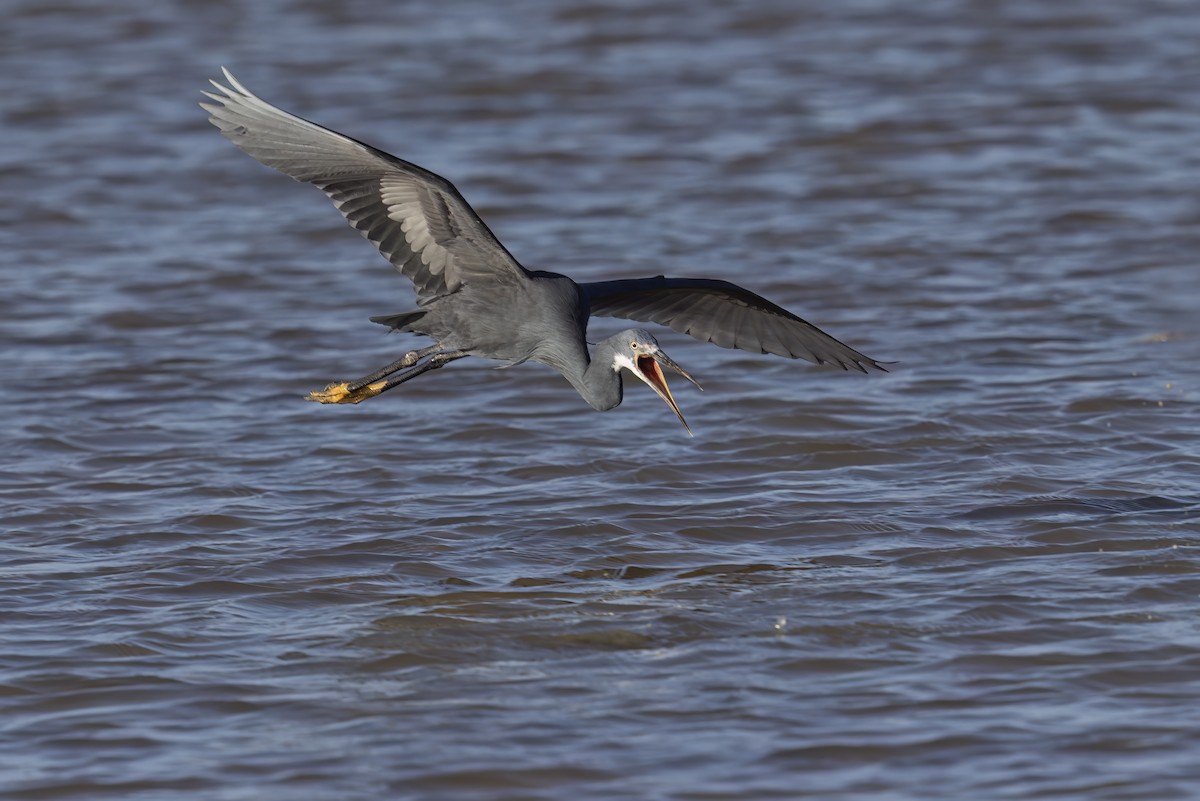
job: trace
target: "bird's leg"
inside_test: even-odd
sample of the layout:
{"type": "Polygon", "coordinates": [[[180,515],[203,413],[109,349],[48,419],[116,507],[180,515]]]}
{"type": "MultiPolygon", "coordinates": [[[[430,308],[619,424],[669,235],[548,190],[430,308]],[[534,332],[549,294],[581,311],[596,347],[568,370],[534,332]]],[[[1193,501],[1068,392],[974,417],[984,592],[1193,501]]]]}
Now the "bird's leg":
{"type": "Polygon", "coordinates": [[[397,360],[361,378],[352,381],[329,384],[325,389],[311,392],[306,399],[328,404],[337,403],[358,403],[376,394],[365,390],[368,386],[400,370],[411,367],[425,357],[438,352],[440,348],[439,344],[426,348],[409,352],[397,360]]]}
{"type": "MultiPolygon", "coordinates": [[[[323,403],[357,403],[380,394],[424,373],[442,367],[448,362],[470,355],[463,351],[436,352],[427,362],[397,375],[398,369],[388,370],[403,359],[371,375],[382,375],[383,377],[364,384],[371,376],[355,381],[331,386],[324,391],[310,393],[306,398],[323,403]],[[346,389],[357,386],[354,390],[346,389]]],[[[408,353],[405,358],[414,355],[408,353]]]]}
{"type": "Polygon", "coordinates": [[[364,387],[362,391],[370,391],[375,395],[380,394],[424,373],[441,367],[450,362],[471,355],[464,351],[451,351],[437,353],[424,363],[406,372],[387,378],[364,387]]]}
{"type": "Polygon", "coordinates": [[[363,394],[363,398],[370,397],[380,394],[429,371],[437,369],[454,360],[470,355],[463,351],[436,352],[428,361],[405,372],[393,375],[362,387],[358,392],[363,394]]]}
{"type": "Polygon", "coordinates": [[[430,347],[410,352],[394,362],[373,372],[368,375],[347,384],[347,391],[354,392],[366,386],[401,370],[413,366],[422,359],[441,350],[441,345],[435,345],[430,347]]]}

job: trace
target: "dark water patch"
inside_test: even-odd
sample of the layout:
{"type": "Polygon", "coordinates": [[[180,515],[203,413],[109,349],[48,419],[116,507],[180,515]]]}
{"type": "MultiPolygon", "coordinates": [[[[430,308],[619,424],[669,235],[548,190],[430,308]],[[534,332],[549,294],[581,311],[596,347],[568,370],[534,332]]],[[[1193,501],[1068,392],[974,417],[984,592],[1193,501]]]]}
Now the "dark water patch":
{"type": "Polygon", "coordinates": [[[1132,498],[1041,497],[1031,498],[1016,504],[1000,505],[980,508],[965,514],[963,518],[971,520],[985,520],[1015,517],[1051,517],[1068,518],[1074,516],[1094,516],[1129,513],[1189,511],[1197,508],[1196,502],[1179,500],[1157,496],[1144,496],[1132,498]]]}

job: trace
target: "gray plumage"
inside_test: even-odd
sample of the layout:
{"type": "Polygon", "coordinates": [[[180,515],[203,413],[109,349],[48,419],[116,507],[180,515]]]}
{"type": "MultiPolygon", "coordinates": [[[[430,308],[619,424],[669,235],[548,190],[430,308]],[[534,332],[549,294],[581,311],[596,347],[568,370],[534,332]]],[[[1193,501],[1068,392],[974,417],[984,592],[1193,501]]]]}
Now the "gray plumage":
{"type": "Polygon", "coordinates": [[[662,277],[577,284],[565,275],[523,269],[450,182],[418,166],[279,109],[248,91],[228,70],[223,70],[228,86],[212,81],[217,91],[203,93],[214,102],[201,104],[220,131],[242,150],[264,164],[321,189],[354,228],[364,235],[416,288],[418,310],[371,318],[392,328],[431,336],[438,345],[412,354],[360,381],[337,385],[309,397],[326,402],[358,402],[453,359],[473,355],[517,364],[531,359],[557,368],[595,409],[609,409],[621,402],[620,370],[624,366],[648,384],[679,413],[656,368],[659,363],[685,375],[645,329],[628,329],[596,345],[595,358],[588,354],[585,337],[589,315],[611,316],[661,324],[719,346],[838,365],[845,369],[885,368],[876,362],[773,303],[737,285],[721,280],[662,277]],[[433,355],[437,360],[397,377],[397,372],[433,355]]]}

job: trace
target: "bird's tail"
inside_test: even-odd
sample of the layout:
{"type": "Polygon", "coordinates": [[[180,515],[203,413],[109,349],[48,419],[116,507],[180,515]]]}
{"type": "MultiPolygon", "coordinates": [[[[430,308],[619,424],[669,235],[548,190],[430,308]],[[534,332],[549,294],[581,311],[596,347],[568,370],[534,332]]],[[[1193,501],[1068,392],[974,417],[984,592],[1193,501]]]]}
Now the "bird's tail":
{"type": "Polygon", "coordinates": [[[368,319],[373,322],[390,327],[394,330],[409,331],[415,330],[412,328],[419,320],[425,316],[428,310],[416,310],[397,314],[373,316],[368,319]]]}

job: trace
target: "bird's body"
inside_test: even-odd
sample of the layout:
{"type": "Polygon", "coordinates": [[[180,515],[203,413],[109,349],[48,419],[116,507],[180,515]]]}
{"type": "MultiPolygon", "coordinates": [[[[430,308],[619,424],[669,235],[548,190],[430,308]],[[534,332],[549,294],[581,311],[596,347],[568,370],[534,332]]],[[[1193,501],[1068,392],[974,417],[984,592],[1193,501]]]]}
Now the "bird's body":
{"type": "Polygon", "coordinates": [[[434,299],[419,310],[370,318],[395,330],[429,336],[444,347],[470,355],[506,362],[508,367],[530,361],[546,364],[560,371],[596,410],[609,410],[621,402],[620,380],[615,381],[615,388],[598,385],[595,376],[590,383],[584,380],[593,363],[586,345],[588,306],[579,286],[567,276],[539,271],[529,277],[479,286],[467,285],[450,296],[434,299]],[[518,316],[495,314],[497,309],[524,309],[528,313],[518,316]]]}
{"type": "Polygon", "coordinates": [[[662,351],[646,329],[628,329],[598,343],[589,355],[586,337],[589,316],[601,315],[656,322],[718,345],[849,367],[883,369],[878,363],[754,293],[722,280],[659,277],[578,284],[565,275],[524,269],[501,244],[450,182],[420,167],[281,110],[250,93],[226,70],[227,87],[213,81],[218,93],[204,92],[215,104],[201,104],[224,135],[254,158],[296,179],[321,187],[339,210],[415,286],[418,309],[370,318],[393,329],[430,336],[436,345],[410,354],[358,381],[335,384],[308,397],[326,403],[357,403],[457,358],[474,355],[514,365],[533,360],[556,368],[595,410],[613,409],[622,399],[621,369],[629,369],[665,400],[682,420],[659,365],[692,379],[662,351]]]}
{"type": "Polygon", "coordinates": [[[426,335],[451,348],[467,351],[470,355],[516,363],[528,360],[551,363],[553,359],[576,355],[587,326],[587,308],[575,282],[565,276],[537,276],[481,285],[467,284],[451,295],[434,298],[415,311],[373,319],[397,329],[426,335]],[[523,314],[516,316],[495,314],[495,309],[523,309],[523,314]],[[391,320],[398,317],[405,321],[400,325],[392,325],[391,320]],[[560,352],[565,345],[571,353],[560,352]]]}

